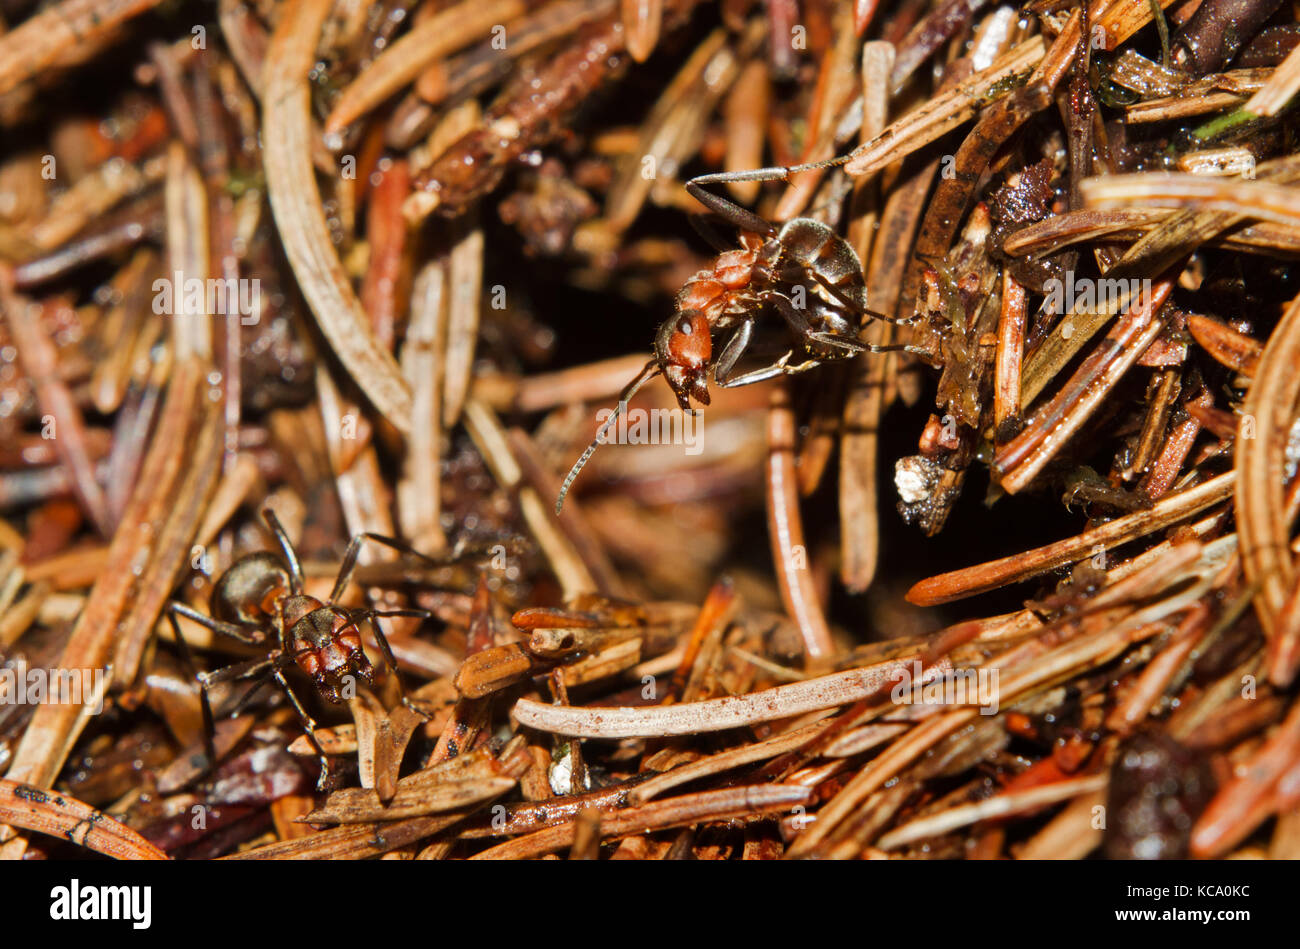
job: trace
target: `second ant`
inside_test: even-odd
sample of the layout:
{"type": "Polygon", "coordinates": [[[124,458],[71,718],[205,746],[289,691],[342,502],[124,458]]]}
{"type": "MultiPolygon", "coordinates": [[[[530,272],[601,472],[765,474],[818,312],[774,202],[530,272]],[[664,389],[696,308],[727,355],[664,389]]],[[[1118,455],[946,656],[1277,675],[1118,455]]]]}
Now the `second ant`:
{"type": "Polygon", "coordinates": [[[678,293],[673,313],[660,326],[655,337],[653,357],[621,393],[616,407],[564,480],[555,507],[558,515],[573,482],[632,396],[651,378],[663,374],[683,411],[691,409],[690,400],[709,405],[708,375],[711,368],[715,385],[731,388],[809,371],[827,362],[851,357],[860,353],[910,349],[905,346],[878,346],[861,341],[856,334],[866,318],[890,319],[868,308],[865,276],[857,252],[827,225],[810,217],[797,217],[778,225],[708,190],[706,186],[733,182],[787,180],[794,172],[842,164],[847,156],[810,164],[704,175],[689,179],[684,188],[711,212],[691,219],[697,230],[720,252],[709,267],[696,273],[678,293]],[[779,315],[797,342],[772,364],[737,373],[739,361],[753,346],[758,319],[767,312],[779,315]],[[716,220],[739,230],[739,249],[719,237],[716,220]],[[713,336],[718,333],[730,333],[715,355],[713,336]]]}

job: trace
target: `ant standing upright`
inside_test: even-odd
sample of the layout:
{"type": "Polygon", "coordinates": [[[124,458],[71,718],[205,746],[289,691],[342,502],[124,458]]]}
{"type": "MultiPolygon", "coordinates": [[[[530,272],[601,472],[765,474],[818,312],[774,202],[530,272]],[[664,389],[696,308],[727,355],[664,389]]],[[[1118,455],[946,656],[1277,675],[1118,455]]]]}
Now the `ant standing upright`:
{"type": "Polygon", "coordinates": [[[808,371],[826,363],[866,352],[911,351],[911,347],[874,345],[858,340],[857,333],[866,317],[907,324],[868,309],[864,269],[852,246],[821,221],[806,217],[795,217],[778,226],[705,188],[730,182],[787,180],[794,172],[843,164],[849,156],[801,165],[709,174],[689,179],[684,188],[713,214],[691,218],[698,231],[720,252],[710,266],[691,277],[676,297],[674,313],[661,324],[655,336],[654,356],[620,394],[618,404],[564,480],[555,506],[558,515],[574,480],[630,398],[649,380],[662,373],[683,410],[690,410],[690,399],[709,405],[708,372],[712,366],[714,384],[726,389],[808,371]],[[790,348],[772,364],[734,375],[739,361],[752,344],[759,315],[772,309],[781,316],[808,358],[792,364],[797,349],[790,348]],[[739,230],[739,250],[719,238],[709,220],[716,217],[739,230]],[[718,356],[714,356],[713,333],[731,331],[718,356]]]}
{"type": "Polygon", "coordinates": [[[216,684],[261,679],[242,699],[241,706],[269,679],[276,681],[296,711],[321,762],[320,790],[332,786],[328,761],[315,735],[318,726],[284,674],[293,665],[312,680],[317,694],[332,704],[342,704],[341,690],[358,680],[372,685],[375,672],[362,647],[360,624],[370,620],[374,637],[391,672],[396,675],[396,660],[384,633],[373,620],[383,617],[429,617],[430,611],[418,609],[375,610],[344,607],[339,602],[354,574],[362,542],[374,541],[440,566],[456,562],[459,552],[444,561],[428,557],[394,539],[373,533],[358,534],[351,539],[329,598],[326,602],[304,593],[303,571],[290,539],[271,508],[261,512],[280,547],[280,555],[266,550],[242,556],[226,569],[213,587],[209,617],[177,601],[169,602],[167,613],[179,646],[189,653],[175,616],[181,615],[219,634],[248,645],[266,649],[266,655],[208,673],[198,673],[208,768],[215,767],[216,757],[212,739],[214,729],[209,690],[216,684]]]}

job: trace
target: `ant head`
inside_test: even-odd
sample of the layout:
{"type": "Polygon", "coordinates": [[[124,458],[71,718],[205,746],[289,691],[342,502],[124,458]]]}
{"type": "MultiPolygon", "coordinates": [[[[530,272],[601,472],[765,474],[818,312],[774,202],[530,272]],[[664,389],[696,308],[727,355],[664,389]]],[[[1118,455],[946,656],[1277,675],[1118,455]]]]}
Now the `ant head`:
{"type": "Polygon", "coordinates": [[[372,684],[374,670],[364,652],[357,623],[348,613],[337,608],[320,606],[320,602],[306,596],[289,598],[289,604],[297,618],[289,627],[287,638],[287,650],[300,669],[313,679],[322,697],[335,704],[341,703],[340,687],[346,684],[349,675],[372,684]]]}
{"type": "Polygon", "coordinates": [[[708,320],[702,312],[692,310],[678,313],[661,323],[655,342],[655,358],[683,410],[690,409],[689,399],[693,397],[702,404],[708,405],[710,401],[707,385],[707,373],[712,354],[712,342],[708,320]]]}

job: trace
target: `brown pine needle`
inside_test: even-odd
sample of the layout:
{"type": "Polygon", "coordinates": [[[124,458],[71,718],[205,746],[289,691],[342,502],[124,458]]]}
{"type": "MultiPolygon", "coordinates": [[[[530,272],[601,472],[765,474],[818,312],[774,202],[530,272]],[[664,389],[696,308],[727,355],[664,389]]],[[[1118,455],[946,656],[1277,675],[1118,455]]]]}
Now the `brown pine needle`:
{"type": "Polygon", "coordinates": [[[77,845],[119,860],[167,860],[167,855],[130,828],[105,814],[61,792],[48,791],[0,778],[0,822],[68,840],[77,845]]]}
{"type": "Polygon", "coordinates": [[[1018,554],[929,578],[914,585],[907,593],[908,600],[919,605],[933,605],[967,597],[1026,579],[1095,554],[1099,550],[1108,550],[1178,522],[1230,497],[1236,482],[1236,472],[1227,472],[1201,484],[1163,498],[1149,509],[1115,519],[1071,538],[1018,554]]]}

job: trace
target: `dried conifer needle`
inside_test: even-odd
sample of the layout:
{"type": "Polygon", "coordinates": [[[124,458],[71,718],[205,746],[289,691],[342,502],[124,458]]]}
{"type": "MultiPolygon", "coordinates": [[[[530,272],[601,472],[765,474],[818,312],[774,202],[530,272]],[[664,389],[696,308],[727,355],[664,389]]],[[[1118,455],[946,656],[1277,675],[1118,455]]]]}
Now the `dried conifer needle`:
{"type": "MultiPolygon", "coordinates": [[[[851,703],[873,694],[911,666],[910,662],[900,660],[837,673],[747,694],[678,705],[636,708],[630,707],[560,707],[525,699],[519,700],[512,713],[521,724],[544,731],[590,738],[614,738],[683,735],[723,730],[797,715],[851,703]]],[[[950,667],[946,660],[935,669],[950,667]]]]}
{"type": "Polygon", "coordinates": [[[322,200],[314,177],[308,75],[314,63],[316,43],[331,5],[327,0],[293,0],[285,8],[269,49],[262,136],[265,172],[270,199],[284,249],[306,299],[337,356],[375,406],[401,433],[411,432],[412,396],[393,356],[378,344],[335,250],[322,207],[322,200]]]}
{"type": "Polygon", "coordinates": [[[0,822],[64,839],[115,859],[162,860],[168,859],[164,853],[133,830],[101,812],[61,792],[44,790],[0,778],[0,822]]]}
{"type": "Polygon", "coordinates": [[[907,598],[912,603],[927,606],[956,600],[1020,581],[1093,555],[1100,550],[1107,550],[1175,523],[1230,497],[1236,480],[1236,472],[1227,472],[1203,483],[1163,498],[1151,508],[1120,517],[1071,538],[1018,554],[928,578],[916,584],[908,591],[907,598]]]}

